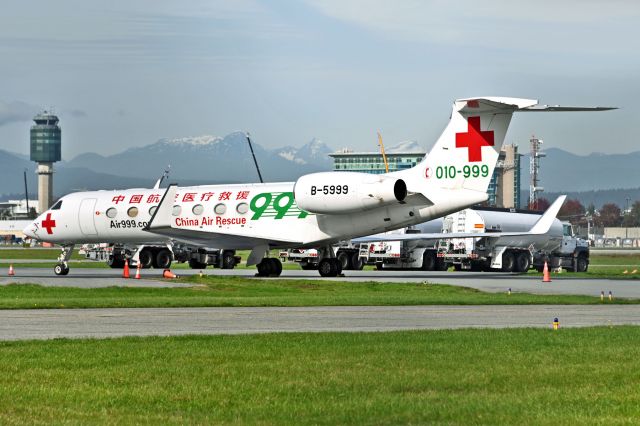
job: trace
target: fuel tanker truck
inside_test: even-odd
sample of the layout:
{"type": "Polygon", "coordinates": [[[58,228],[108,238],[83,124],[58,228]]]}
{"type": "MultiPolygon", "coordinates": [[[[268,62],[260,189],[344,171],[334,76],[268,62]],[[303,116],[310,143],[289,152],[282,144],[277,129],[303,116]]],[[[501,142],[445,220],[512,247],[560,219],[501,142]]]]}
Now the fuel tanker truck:
{"type": "Polygon", "coordinates": [[[458,270],[524,272],[532,268],[542,271],[546,260],[550,268],[563,268],[571,271],[582,272],[587,270],[589,262],[589,246],[587,241],[576,237],[570,224],[559,220],[555,217],[562,203],[557,201],[543,216],[540,212],[480,207],[467,209],[448,215],[443,218],[407,228],[394,235],[388,234],[376,241],[375,235],[362,242],[360,253],[366,263],[374,262],[378,269],[405,269],[444,270],[451,266],[458,270]],[[538,226],[547,215],[545,227],[538,226]],[[440,232],[433,231],[440,228],[440,232]]]}

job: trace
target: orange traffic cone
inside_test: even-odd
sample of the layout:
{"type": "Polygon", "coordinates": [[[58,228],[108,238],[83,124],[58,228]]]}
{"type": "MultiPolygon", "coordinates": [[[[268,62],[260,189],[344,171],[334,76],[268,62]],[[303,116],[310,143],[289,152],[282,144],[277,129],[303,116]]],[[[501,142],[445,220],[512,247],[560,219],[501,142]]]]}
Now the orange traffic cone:
{"type": "Polygon", "coordinates": [[[178,277],[168,269],[165,269],[163,272],[163,278],[173,279],[178,277]]]}
{"type": "Polygon", "coordinates": [[[8,274],[10,276],[14,276],[15,274],[15,272],[12,264],[10,264],[8,274]]]}
{"type": "Polygon", "coordinates": [[[125,263],[124,265],[122,278],[130,278],[130,274],[129,265],[128,259],[125,259],[125,263]]]}
{"type": "Polygon", "coordinates": [[[543,269],[543,278],[542,282],[551,282],[549,270],[547,262],[545,261],[543,269]]]}
{"type": "Polygon", "coordinates": [[[141,271],[141,264],[142,263],[138,262],[136,270],[135,279],[140,279],[141,277],[140,273],[141,271]]]}

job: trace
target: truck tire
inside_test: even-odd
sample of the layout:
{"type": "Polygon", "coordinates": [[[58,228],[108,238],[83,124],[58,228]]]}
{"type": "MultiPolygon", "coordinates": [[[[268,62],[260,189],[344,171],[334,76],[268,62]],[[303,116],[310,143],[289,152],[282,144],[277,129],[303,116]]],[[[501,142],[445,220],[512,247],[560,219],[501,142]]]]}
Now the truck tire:
{"type": "Polygon", "coordinates": [[[139,259],[138,261],[142,269],[147,269],[151,267],[153,263],[153,254],[151,250],[147,248],[143,248],[138,255],[139,259]]]}
{"type": "Polygon", "coordinates": [[[154,267],[160,269],[166,269],[170,267],[172,262],[172,255],[171,251],[165,248],[158,251],[154,259],[154,267]]]}
{"type": "Polygon", "coordinates": [[[222,269],[232,269],[236,266],[236,262],[234,254],[231,252],[224,252],[222,256],[222,269]]]}
{"type": "Polygon", "coordinates": [[[519,252],[515,258],[515,270],[516,272],[525,273],[528,271],[531,265],[531,262],[529,253],[525,252],[519,252]]]}
{"type": "Polygon", "coordinates": [[[445,262],[443,258],[436,258],[434,269],[434,270],[439,271],[447,271],[449,265],[445,262]]]}
{"type": "Polygon", "coordinates": [[[427,271],[431,271],[435,269],[436,267],[436,256],[434,252],[430,250],[426,250],[423,255],[423,260],[421,269],[427,271]]]}
{"type": "Polygon", "coordinates": [[[515,264],[515,259],[514,255],[512,251],[505,251],[502,256],[502,269],[500,269],[504,272],[511,272],[514,270],[515,264]]]}
{"type": "Polygon", "coordinates": [[[337,255],[337,260],[340,262],[342,270],[348,270],[352,269],[351,260],[351,259],[348,253],[343,251],[340,251],[337,255]]]}
{"type": "Polygon", "coordinates": [[[351,265],[353,270],[362,270],[365,264],[364,259],[360,257],[358,252],[356,252],[352,254],[351,261],[351,265]]]}
{"type": "Polygon", "coordinates": [[[205,269],[207,266],[207,264],[202,262],[200,262],[197,260],[192,258],[188,260],[189,267],[192,269],[205,269]]]}
{"type": "Polygon", "coordinates": [[[116,256],[110,255],[107,261],[107,265],[111,268],[116,269],[122,269],[124,266],[124,259],[119,257],[120,256],[116,256]]]}
{"type": "Polygon", "coordinates": [[[586,257],[581,255],[577,258],[576,263],[576,268],[575,272],[586,272],[588,268],[588,261],[586,257]]]}
{"type": "Polygon", "coordinates": [[[317,263],[313,263],[306,261],[301,261],[300,264],[301,269],[306,270],[313,270],[318,269],[318,265],[317,263]]]}

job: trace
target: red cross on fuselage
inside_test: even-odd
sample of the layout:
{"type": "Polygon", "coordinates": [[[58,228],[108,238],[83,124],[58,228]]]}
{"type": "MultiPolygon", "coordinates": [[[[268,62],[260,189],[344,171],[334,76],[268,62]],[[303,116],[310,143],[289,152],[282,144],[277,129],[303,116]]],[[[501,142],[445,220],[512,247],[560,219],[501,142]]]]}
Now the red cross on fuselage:
{"type": "Polygon", "coordinates": [[[56,221],[51,219],[51,213],[47,213],[46,219],[42,221],[42,227],[46,229],[48,234],[52,234],[53,232],[53,228],[56,227],[56,221]]]}
{"type": "Polygon", "coordinates": [[[481,131],[480,128],[480,116],[468,117],[468,131],[465,133],[456,133],[456,148],[468,148],[468,162],[478,162],[482,161],[482,152],[481,148],[484,146],[494,146],[494,131],[481,131]]]}

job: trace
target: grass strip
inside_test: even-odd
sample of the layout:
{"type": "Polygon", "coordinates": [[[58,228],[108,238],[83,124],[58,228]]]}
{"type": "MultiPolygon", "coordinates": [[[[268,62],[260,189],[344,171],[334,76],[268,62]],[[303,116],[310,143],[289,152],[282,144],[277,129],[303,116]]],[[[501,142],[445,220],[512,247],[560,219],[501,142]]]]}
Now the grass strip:
{"type": "MultiPolygon", "coordinates": [[[[354,282],[305,280],[262,280],[239,277],[192,276],[179,280],[194,285],[188,288],[138,288],[116,287],[89,289],[65,287],[46,287],[29,284],[0,286],[0,309],[37,308],[164,307],[297,306],[365,306],[369,305],[386,306],[413,305],[506,305],[529,304],[603,304],[598,297],[563,295],[537,295],[525,293],[488,293],[468,288],[446,285],[414,283],[354,282]]],[[[640,300],[616,299],[603,303],[631,304],[640,303],[640,300]]]]}
{"type": "Polygon", "coordinates": [[[527,329],[430,331],[376,333],[327,333],[221,336],[201,336],[12,342],[0,343],[0,422],[7,424],[41,423],[160,424],[210,423],[227,424],[515,424],[634,424],[640,416],[640,327],[615,327],[553,330],[527,329]]]}

